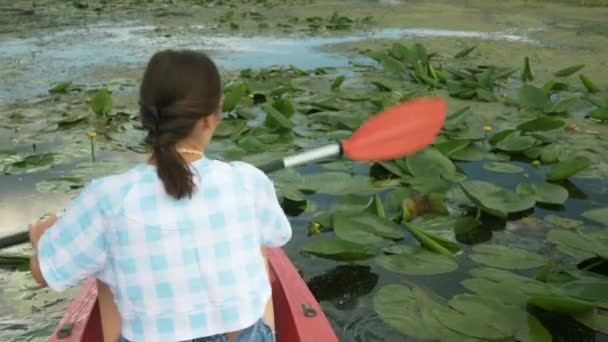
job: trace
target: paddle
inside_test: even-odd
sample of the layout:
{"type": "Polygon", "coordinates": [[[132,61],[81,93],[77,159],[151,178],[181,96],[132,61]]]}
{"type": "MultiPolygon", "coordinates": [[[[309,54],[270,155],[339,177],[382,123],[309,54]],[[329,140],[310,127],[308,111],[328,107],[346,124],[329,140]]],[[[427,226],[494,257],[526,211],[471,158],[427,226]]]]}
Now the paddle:
{"type": "Polygon", "coordinates": [[[425,97],[402,103],[372,117],[343,142],[325,146],[287,157],[258,166],[264,172],[270,172],[303,164],[317,160],[337,156],[342,154],[353,160],[360,161],[377,161],[397,159],[422,149],[432,143],[443,125],[448,107],[444,99],[432,97],[425,97]]]}
{"type": "MultiPolygon", "coordinates": [[[[420,150],[432,143],[443,125],[447,110],[447,105],[444,99],[431,97],[423,97],[397,105],[370,118],[346,140],[340,143],[332,144],[297,154],[259,166],[261,170],[268,173],[282,169],[292,167],[321,159],[342,155],[357,161],[376,161],[396,159],[420,150]]],[[[29,238],[27,232],[23,232],[0,238],[0,249],[28,242],[29,238]]]]}

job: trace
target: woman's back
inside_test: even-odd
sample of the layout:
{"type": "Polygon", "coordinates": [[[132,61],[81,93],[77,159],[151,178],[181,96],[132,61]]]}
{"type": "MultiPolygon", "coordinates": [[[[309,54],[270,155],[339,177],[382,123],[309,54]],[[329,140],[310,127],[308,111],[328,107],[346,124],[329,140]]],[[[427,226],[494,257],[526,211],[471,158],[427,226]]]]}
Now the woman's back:
{"type": "Polygon", "coordinates": [[[271,182],[262,172],[247,164],[238,162],[226,163],[203,158],[190,164],[193,170],[196,189],[191,198],[176,199],[168,195],[158,177],[154,166],[143,164],[123,174],[104,178],[93,182],[77,199],[80,210],[69,218],[70,210],[60,222],[65,226],[46,233],[40,246],[51,246],[56,253],[41,248],[42,266],[46,273],[59,275],[46,280],[50,286],[59,289],[73,285],[72,280],[77,281],[79,273],[98,270],[98,277],[112,288],[122,319],[122,335],[132,341],[177,341],[238,330],[253,324],[262,316],[265,304],[270,296],[270,287],[259,246],[278,246],[287,242],[291,236],[290,226],[280,208],[271,182]],[[73,238],[90,241],[79,247],[60,245],[64,234],[74,234],[73,238]],[[78,261],[61,264],[61,260],[78,261]],[[75,275],[68,279],[65,274],[75,275]]]}

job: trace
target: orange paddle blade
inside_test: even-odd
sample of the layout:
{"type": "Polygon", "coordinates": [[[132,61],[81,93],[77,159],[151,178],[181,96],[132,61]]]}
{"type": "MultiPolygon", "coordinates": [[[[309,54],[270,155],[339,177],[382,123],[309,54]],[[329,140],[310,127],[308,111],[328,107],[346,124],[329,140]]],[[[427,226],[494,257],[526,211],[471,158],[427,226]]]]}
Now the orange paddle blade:
{"type": "Polygon", "coordinates": [[[440,131],[446,118],[447,104],[444,99],[436,97],[423,97],[397,105],[386,111],[372,117],[349,138],[342,143],[343,153],[352,160],[365,161],[372,161],[397,159],[422,149],[431,144],[440,131]]]}

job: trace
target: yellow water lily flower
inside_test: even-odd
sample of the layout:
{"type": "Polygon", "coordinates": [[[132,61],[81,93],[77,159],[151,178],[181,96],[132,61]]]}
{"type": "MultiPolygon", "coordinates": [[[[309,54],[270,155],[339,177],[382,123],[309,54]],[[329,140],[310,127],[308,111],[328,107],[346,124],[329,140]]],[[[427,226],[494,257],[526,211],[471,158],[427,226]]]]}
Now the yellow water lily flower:
{"type": "Polygon", "coordinates": [[[483,128],[485,132],[489,132],[492,131],[493,127],[490,125],[485,125],[483,128]]]}
{"type": "Polygon", "coordinates": [[[321,225],[317,222],[315,222],[311,224],[310,229],[310,233],[314,235],[317,235],[321,233],[321,225]]]}
{"type": "Polygon", "coordinates": [[[96,131],[91,131],[87,132],[87,135],[91,138],[93,138],[97,136],[97,135],[96,131]]]}
{"type": "Polygon", "coordinates": [[[248,95],[249,98],[254,98],[255,94],[251,93],[249,94],[248,95]]]}

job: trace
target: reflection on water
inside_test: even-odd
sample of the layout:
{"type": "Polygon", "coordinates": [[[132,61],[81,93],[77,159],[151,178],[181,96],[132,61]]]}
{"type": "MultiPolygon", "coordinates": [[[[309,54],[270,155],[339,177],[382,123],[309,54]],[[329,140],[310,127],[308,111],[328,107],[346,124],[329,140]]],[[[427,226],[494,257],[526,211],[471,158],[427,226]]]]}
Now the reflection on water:
{"type": "Polygon", "coordinates": [[[112,66],[141,66],[156,50],[168,48],[177,49],[181,48],[200,49],[215,55],[221,67],[226,68],[266,67],[274,65],[294,65],[301,68],[332,67],[348,66],[349,56],[319,51],[325,46],[361,41],[368,39],[394,39],[416,37],[443,37],[468,38],[529,43],[538,43],[524,36],[506,32],[484,32],[415,28],[409,29],[383,29],[340,36],[304,36],[288,37],[266,36],[209,36],[204,26],[193,26],[169,34],[157,32],[156,26],[144,25],[121,26],[94,25],[84,28],[55,32],[37,37],[4,40],[0,52],[0,75],[12,80],[12,86],[0,88],[0,100],[24,98],[46,92],[51,83],[71,79],[80,82],[99,82],[95,68],[101,65],[112,66]]]}

